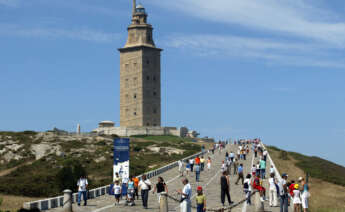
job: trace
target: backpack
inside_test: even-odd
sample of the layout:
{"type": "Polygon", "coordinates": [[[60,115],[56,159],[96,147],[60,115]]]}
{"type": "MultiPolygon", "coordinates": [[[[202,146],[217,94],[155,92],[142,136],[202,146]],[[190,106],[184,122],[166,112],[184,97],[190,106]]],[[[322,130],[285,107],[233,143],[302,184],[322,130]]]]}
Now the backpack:
{"type": "Polygon", "coordinates": [[[249,188],[248,182],[245,182],[243,186],[244,189],[246,190],[250,189],[249,188]]]}

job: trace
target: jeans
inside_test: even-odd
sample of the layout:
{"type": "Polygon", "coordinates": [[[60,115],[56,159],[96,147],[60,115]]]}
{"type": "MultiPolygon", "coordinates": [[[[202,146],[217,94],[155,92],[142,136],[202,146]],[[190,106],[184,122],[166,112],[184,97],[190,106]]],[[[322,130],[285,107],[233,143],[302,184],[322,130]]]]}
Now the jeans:
{"type": "Polygon", "coordinates": [[[191,170],[192,173],[193,171],[194,164],[190,164],[191,170]]]}
{"type": "Polygon", "coordinates": [[[261,178],[264,179],[265,179],[266,170],[265,169],[261,169],[260,174],[261,172],[261,178]]]}
{"type": "Polygon", "coordinates": [[[204,209],[204,204],[197,204],[197,212],[204,212],[203,207],[204,209]]]}
{"type": "Polygon", "coordinates": [[[288,212],[288,195],[282,195],[284,196],[280,196],[280,212],[288,212]]]}
{"type": "Polygon", "coordinates": [[[87,191],[79,191],[78,194],[78,200],[77,198],[78,205],[80,205],[81,199],[81,195],[83,195],[84,205],[87,205],[87,191]]]}
{"type": "Polygon", "coordinates": [[[247,191],[249,190],[245,191],[247,200],[246,202],[247,204],[251,204],[251,191],[247,191]]]}
{"type": "Polygon", "coordinates": [[[227,188],[225,189],[221,189],[221,201],[223,205],[225,202],[225,196],[226,194],[229,204],[231,203],[231,199],[230,194],[228,189],[227,188]]]}
{"type": "Polygon", "coordinates": [[[195,172],[196,180],[196,182],[199,182],[200,176],[200,172],[195,172]]]}
{"type": "Polygon", "coordinates": [[[204,163],[201,163],[201,171],[204,171],[204,163]]]}
{"type": "Polygon", "coordinates": [[[144,208],[147,208],[148,199],[149,191],[148,189],[144,190],[141,190],[142,202],[144,208]]]}

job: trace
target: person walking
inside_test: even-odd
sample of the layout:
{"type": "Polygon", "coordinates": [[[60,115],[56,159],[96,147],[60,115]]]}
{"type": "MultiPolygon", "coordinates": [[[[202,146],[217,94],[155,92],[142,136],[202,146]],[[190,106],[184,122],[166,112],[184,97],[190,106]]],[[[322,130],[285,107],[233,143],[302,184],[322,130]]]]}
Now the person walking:
{"type": "Polygon", "coordinates": [[[283,175],[282,173],[282,178],[279,183],[278,186],[279,184],[280,201],[280,212],[288,212],[288,192],[287,181],[288,175],[284,173],[283,175]]]}
{"type": "Polygon", "coordinates": [[[233,203],[231,200],[230,193],[230,181],[229,176],[228,176],[226,171],[223,171],[222,175],[220,179],[221,191],[221,202],[224,207],[225,200],[225,196],[226,194],[227,198],[229,205],[233,203]]]}
{"type": "Polygon", "coordinates": [[[206,212],[206,198],[204,194],[203,195],[203,190],[201,186],[198,186],[197,189],[196,203],[197,207],[197,212],[206,212]]]}
{"type": "Polygon", "coordinates": [[[273,173],[270,174],[269,183],[269,203],[270,207],[277,207],[278,203],[277,202],[277,191],[276,186],[277,182],[275,178],[275,174],[273,173]]]}
{"type": "Polygon", "coordinates": [[[157,183],[154,188],[153,193],[152,191],[153,195],[156,191],[157,194],[158,202],[159,204],[160,202],[161,193],[164,192],[168,193],[168,189],[166,183],[165,183],[163,178],[160,175],[157,179],[158,182],[157,183]]]}
{"type": "Polygon", "coordinates": [[[196,182],[199,182],[200,178],[200,169],[201,169],[199,164],[196,164],[194,168],[195,172],[196,182]]]}
{"type": "Polygon", "coordinates": [[[133,178],[134,177],[130,176],[128,181],[127,184],[127,204],[130,204],[134,205],[135,189],[135,184],[133,180],[133,178]]]}
{"type": "Polygon", "coordinates": [[[114,183],[113,189],[115,198],[115,205],[118,205],[120,201],[120,199],[122,192],[122,188],[118,180],[117,179],[114,183]]]}
{"type": "Polygon", "coordinates": [[[211,167],[211,159],[212,158],[208,157],[207,164],[208,171],[210,171],[211,167]]]}
{"type": "Polygon", "coordinates": [[[134,201],[136,196],[137,199],[139,199],[138,187],[139,183],[139,179],[137,177],[133,177],[132,179],[134,183],[134,189],[135,193],[133,197],[134,201]]]}
{"type": "Polygon", "coordinates": [[[235,184],[236,184],[236,186],[241,178],[242,184],[243,186],[244,182],[244,177],[243,170],[244,172],[243,168],[243,164],[240,164],[239,168],[238,166],[238,176],[237,180],[235,184]]]}
{"type": "Polygon", "coordinates": [[[244,192],[246,195],[246,203],[250,205],[251,203],[251,194],[252,190],[251,179],[251,174],[247,174],[246,179],[244,182],[244,192]]]}
{"type": "Polygon", "coordinates": [[[236,175],[238,170],[238,163],[239,165],[238,159],[235,158],[234,160],[233,167],[234,165],[234,170],[233,175],[236,175]]]}
{"type": "Polygon", "coordinates": [[[202,172],[203,171],[204,171],[205,164],[205,160],[204,156],[201,156],[200,161],[201,168],[200,166],[202,172]]]}
{"type": "Polygon", "coordinates": [[[190,166],[191,170],[192,173],[193,171],[194,164],[194,160],[192,157],[189,161],[190,166]]]}
{"type": "Polygon", "coordinates": [[[182,182],[184,186],[182,190],[177,190],[177,192],[181,195],[181,199],[180,204],[181,212],[191,212],[191,203],[190,199],[192,195],[192,191],[191,186],[187,178],[184,178],[182,181],[182,182]]]}
{"type": "Polygon", "coordinates": [[[189,162],[187,160],[186,167],[186,176],[189,176],[189,174],[191,171],[191,166],[189,162]]]}
{"type": "Polygon", "coordinates": [[[78,189],[78,199],[77,197],[78,206],[80,206],[81,198],[81,196],[83,196],[84,204],[85,207],[87,204],[87,193],[88,181],[86,177],[87,176],[81,176],[77,183],[78,189]]]}
{"type": "Polygon", "coordinates": [[[152,185],[150,181],[147,178],[145,174],[142,177],[141,181],[139,183],[139,189],[141,193],[142,201],[142,202],[144,209],[148,209],[148,200],[149,192],[151,189],[151,185],[152,185]]]}
{"type": "Polygon", "coordinates": [[[182,160],[179,160],[178,163],[179,170],[180,174],[180,176],[184,176],[183,175],[184,170],[182,169],[184,169],[182,160]]]}
{"type": "Polygon", "coordinates": [[[308,210],[308,206],[309,198],[310,196],[308,183],[306,183],[305,179],[303,177],[299,177],[299,179],[298,180],[301,185],[301,189],[300,187],[301,193],[301,200],[302,204],[303,212],[307,212],[308,210]]]}
{"type": "Polygon", "coordinates": [[[266,171],[266,161],[262,159],[261,161],[260,159],[260,168],[261,170],[260,169],[261,179],[265,179],[266,171]]]}
{"type": "Polygon", "coordinates": [[[295,212],[300,212],[301,205],[301,201],[300,194],[299,186],[300,185],[296,184],[294,186],[295,189],[294,189],[292,197],[293,197],[294,211],[295,212]]]}

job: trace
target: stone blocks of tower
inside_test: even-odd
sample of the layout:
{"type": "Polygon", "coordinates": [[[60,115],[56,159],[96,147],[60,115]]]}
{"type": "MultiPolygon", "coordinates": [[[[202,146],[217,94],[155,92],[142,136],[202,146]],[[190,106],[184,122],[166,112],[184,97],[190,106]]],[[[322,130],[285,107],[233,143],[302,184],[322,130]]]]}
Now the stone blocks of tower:
{"type": "Polygon", "coordinates": [[[120,125],[128,127],[139,126],[161,126],[161,87],[160,64],[160,49],[142,46],[137,46],[135,47],[129,47],[120,49],[120,125]]]}

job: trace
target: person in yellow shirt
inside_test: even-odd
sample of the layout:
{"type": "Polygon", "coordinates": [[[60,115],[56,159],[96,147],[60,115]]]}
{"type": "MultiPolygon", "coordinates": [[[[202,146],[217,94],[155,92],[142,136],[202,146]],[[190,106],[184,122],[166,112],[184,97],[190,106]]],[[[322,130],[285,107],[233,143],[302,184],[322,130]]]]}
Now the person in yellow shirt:
{"type": "Polygon", "coordinates": [[[200,159],[201,167],[201,171],[204,171],[205,163],[205,159],[202,155],[200,159]]]}
{"type": "Polygon", "coordinates": [[[203,195],[203,190],[201,186],[198,186],[197,189],[196,203],[197,205],[197,212],[206,212],[206,198],[204,194],[203,195]]]}

